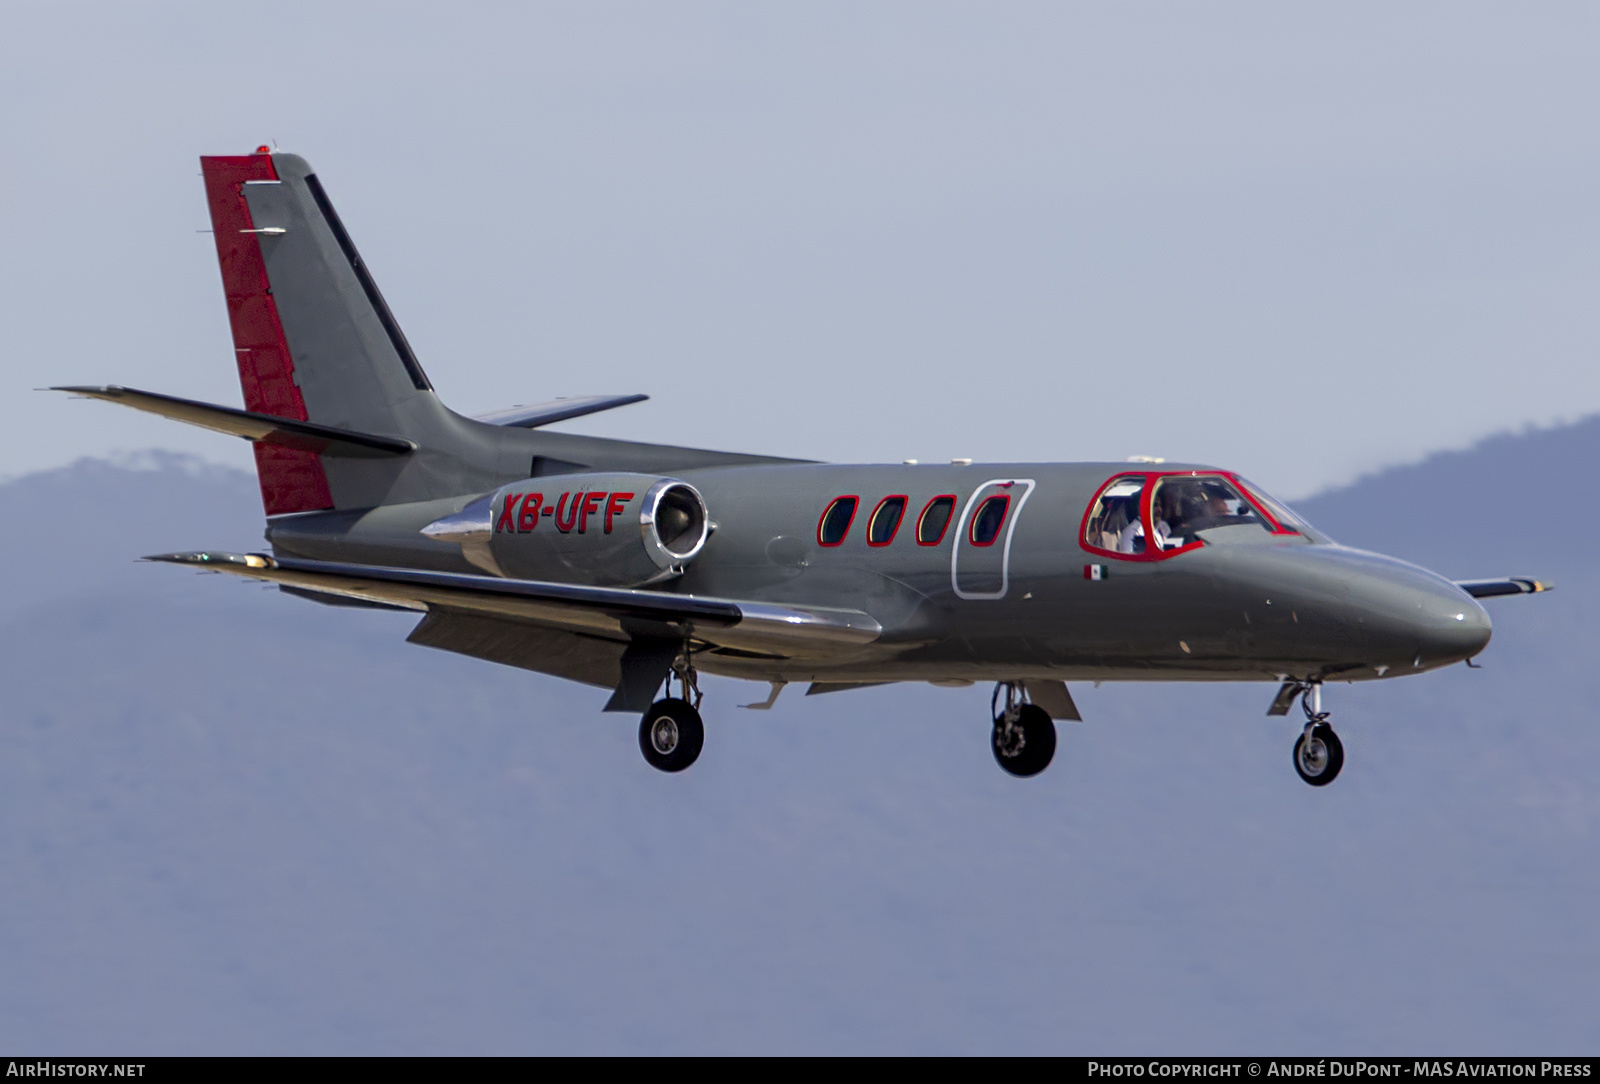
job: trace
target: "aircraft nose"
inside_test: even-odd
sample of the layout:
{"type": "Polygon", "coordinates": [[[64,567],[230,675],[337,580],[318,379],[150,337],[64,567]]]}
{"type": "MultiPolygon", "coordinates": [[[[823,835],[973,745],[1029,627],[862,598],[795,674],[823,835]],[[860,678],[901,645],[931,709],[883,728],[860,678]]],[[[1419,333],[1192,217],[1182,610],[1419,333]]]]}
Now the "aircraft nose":
{"type": "Polygon", "coordinates": [[[1483,650],[1490,641],[1492,629],[1489,615],[1477,601],[1453,584],[1440,580],[1419,603],[1413,620],[1419,645],[1418,657],[1422,666],[1446,665],[1475,656],[1483,650]]]}
{"type": "Polygon", "coordinates": [[[1236,557],[1218,547],[1218,558],[1231,561],[1225,572],[1261,602],[1245,617],[1260,623],[1251,647],[1257,656],[1288,672],[1313,660],[1336,671],[1367,667],[1381,675],[1401,675],[1455,664],[1476,655],[1490,644],[1490,618],[1474,598],[1443,577],[1396,558],[1338,545],[1301,545],[1265,552],[1238,547],[1236,557]]]}
{"type": "Polygon", "coordinates": [[[1490,616],[1476,600],[1453,583],[1423,569],[1400,562],[1386,559],[1368,566],[1370,579],[1365,592],[1375,625],[1386,634],[1381,638],[1390,645],[1389,650],[1409,657],[1393,657],[1393,666],[1426,669],[1448,665],[1476,656],[1486,647],[1492,634],[1490,616]]]}
{"type": "Polygon", "coordinates": [[[1492,632],[1489,616],[1477,601],[1452,582],[1422,568],[1394,558],[1341,547],[1301,547],[1298,553],[1307,569],[1316,569],[1310,579],[1318,584],[1318,594],[1330,602],[1330,612],[1343,612],[1342,632],[1332,635],[1349,637],[1341,644],[1328,643],[1328,652],[1386,672],[1401,673],[1450,665],[1475,656],[1487,646],[1492,632]]]}

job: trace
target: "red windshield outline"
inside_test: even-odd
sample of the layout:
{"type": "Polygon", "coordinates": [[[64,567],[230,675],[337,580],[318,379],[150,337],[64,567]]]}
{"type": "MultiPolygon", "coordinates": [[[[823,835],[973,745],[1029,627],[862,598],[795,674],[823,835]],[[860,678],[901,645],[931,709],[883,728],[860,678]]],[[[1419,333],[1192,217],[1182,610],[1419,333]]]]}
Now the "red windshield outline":
{"type": "Polygon", "coordinates": [[[1278,536],[1299,536],[1300,532],[1284,525],[1264,507],[1260,498],[1231,471],[1217,470],[1172,470],[1168,471],[1128,470],[1113,475],[1098,487],[1084,511],[1080,523],[1080,547],[1087,552],[1123,561],[1161,561],[1202,547],[1206,544],[1200,539],[1178,548],[1162,550],[1148,548],[1154,537],[1152,526],[1153,494],[1157,484],[1163,479],[1174,477],[1219,477],[1228,481],[1271,528],[1270,534],[1278,536]],[[1119,480],[1132,477],[1143,477],[1145,481],[1140,493],[1140,513],[1147,543],[1147,551],[1139,554],[1121,553],[1090,544],[1087,533],[1090,516],[1106,491],[1119,480]]]}
{"type": "Polygon", "coordinates": [[[1300,531],[1279,521],[1272,513],[1261,496],[1253,492],[1250,487],[1238,475],[1231,472],[1217,472],[1230,480],[1235,487],[1266,520],[1273,525],[1275,534],[1287,534],[1300,535],[1300,531]]]}

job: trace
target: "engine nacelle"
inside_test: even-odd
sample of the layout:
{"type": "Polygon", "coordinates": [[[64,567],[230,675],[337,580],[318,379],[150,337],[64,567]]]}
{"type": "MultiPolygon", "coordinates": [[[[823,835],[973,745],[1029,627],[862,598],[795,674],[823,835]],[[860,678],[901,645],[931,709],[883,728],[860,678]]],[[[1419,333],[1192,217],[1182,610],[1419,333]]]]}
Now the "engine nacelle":
{"type": "Polygon", "coordinates": [[[497,567],[509,577],[579,583],[596,586],[637,586],[676,575],[702,550],[711,530],[704,498],[692,485],[677,479],[633,473],[593,473],[537,477],[505,486],[494,494],[489,508],[493,529],[487,547],[497,567]]]}

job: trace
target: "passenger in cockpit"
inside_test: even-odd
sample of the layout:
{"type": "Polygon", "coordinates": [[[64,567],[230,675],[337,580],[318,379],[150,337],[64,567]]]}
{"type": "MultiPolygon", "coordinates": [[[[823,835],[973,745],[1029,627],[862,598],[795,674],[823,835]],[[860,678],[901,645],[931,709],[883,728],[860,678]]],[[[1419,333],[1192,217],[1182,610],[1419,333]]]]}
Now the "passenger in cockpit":
{"type": "Polygon", "coordinates": [[[1118,553],[1136,554],[1145,552],[1146,544],[1144,526],[1141,518],[1136,515],[1119,534],[1115,548],[1118,553]]]}
{"type": "Polygon", "coordinates": [[[1126,529],[1128,518],[1126,501],[1108,501],[1096,521],[1092,524],[1089,532],[1091,544],[1107,550],[1116,550],[1122,533],[1126,529]]]}
{"type": "Polygon", "coordinates": [[[1107,513],[1107,526],[1103,544],[1104,548],[1123,553],[1144,553],[1144,529],[1139,510],[1139,493],[1135,493],[1114,499],[1107,513]]]}

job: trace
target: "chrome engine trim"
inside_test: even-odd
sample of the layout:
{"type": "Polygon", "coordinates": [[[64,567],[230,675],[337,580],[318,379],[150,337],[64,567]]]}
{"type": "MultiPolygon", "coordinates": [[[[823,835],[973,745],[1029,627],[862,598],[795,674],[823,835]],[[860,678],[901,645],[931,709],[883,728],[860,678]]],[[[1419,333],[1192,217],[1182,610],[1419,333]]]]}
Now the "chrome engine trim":
{"type": "Polygon", "coordinates": [[[701,551],[710,535],[710,520],[706,502],[698,490],[689,483],[674,478],[665,478],[652,486],[644,495],[640,513],[641,532],[648,557],[664,572],[676,574],[701,551]],[[699,514],[699,529],[693,545],[682,551],[669,547],[661,538],[657,524],[658,513],[662,500],[674,490],[683,490],[691,496],[699,514]]]}

